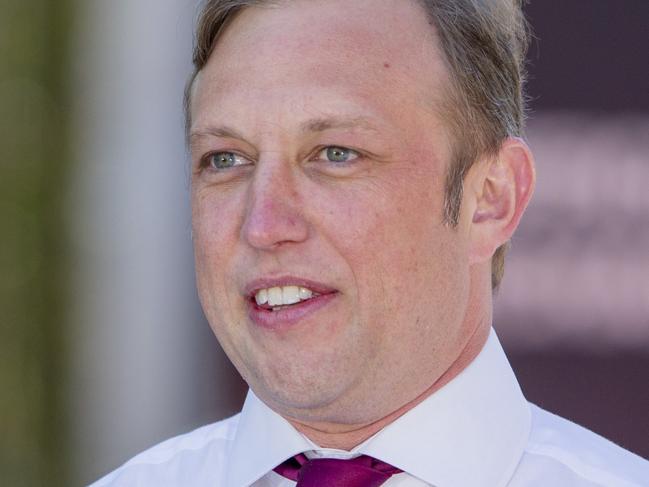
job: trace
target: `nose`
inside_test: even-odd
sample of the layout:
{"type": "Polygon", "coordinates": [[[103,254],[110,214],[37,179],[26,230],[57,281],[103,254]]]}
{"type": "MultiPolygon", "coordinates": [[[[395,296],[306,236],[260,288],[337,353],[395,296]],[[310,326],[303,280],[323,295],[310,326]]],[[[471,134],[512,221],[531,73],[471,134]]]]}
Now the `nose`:
{"type": "Polygon", "coordinates": [[[296,183],[296,178],[289,165],[280,161],[259,161],[248,189],[246,214],[242,227],[242,237],[248,244],[257,249],[264,250],[271,250],[286,244],[302,242],[308,238],[309,227],[304,217],[302,199],[296,183]]]}

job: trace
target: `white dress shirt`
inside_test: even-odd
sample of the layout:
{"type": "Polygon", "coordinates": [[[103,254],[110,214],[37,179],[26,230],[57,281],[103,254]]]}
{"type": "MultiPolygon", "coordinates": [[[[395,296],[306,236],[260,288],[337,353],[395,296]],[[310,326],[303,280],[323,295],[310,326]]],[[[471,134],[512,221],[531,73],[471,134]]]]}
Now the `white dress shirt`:
{"type": "Polygon", "coordinates": [[[623,449],[590,431],[528,403],[525,399],[493,329],[486,344],[474,361],[454,379],[427,399],[350,452],[320,448],[294,429],[289,423],[249,392],[241,414],[166,441],[142,453],[96,483],[91,487],[189,487],[291,487],[296,484],[271,470],[286,459],[303,451],[308,457],[327,457],[348,458],[365,453],[405,471],[390,478],[384,487],[590,487],[649,487],[649,462],[623,449]]]}

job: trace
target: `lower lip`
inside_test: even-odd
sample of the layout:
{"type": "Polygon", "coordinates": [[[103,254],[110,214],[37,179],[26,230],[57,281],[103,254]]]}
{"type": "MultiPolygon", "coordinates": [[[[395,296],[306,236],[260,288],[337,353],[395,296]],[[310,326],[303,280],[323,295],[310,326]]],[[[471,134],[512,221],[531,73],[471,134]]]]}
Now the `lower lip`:
{"type": "Polygon", "coordinates": [[[260,307],[253,301],[249,301],[249,315],[253,323],[263,328],[274,330],[278,330],[293,327],[301,321],[329,304],[338,294],[336,292],[318,296],[277,311],[268,310],[260,307]]]}

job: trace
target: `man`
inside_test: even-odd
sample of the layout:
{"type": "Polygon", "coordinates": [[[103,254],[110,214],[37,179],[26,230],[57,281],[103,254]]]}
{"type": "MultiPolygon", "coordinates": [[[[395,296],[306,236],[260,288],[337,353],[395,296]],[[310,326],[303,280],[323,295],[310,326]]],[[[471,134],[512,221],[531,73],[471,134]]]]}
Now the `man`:
{"type": "Polygon", "coordinates": [[[251,387],[242,414],[166,442],[142,454],[94,485],[182,486],[317,486],[649,486],[649,463],[590,432],[525,402],[492,328],[492,296],[502,277],[504,251],[533,192],[535,177],[533,158],[523,139],[522,67],[525,50],[525,28],[520,6],[512,0],[210,0],[199,19],[194,75],[188,91],[188,133],[192,156],[193,230],[199,295],[207,317],[225,352],[251,387]]]}

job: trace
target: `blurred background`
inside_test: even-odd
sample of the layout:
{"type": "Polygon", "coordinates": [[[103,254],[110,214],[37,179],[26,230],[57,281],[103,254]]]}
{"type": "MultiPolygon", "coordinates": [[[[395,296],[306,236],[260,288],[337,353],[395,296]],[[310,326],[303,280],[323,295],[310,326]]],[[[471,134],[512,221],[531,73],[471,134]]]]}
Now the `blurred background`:
{"type": "MultiPolygon", "coordinates": [[[[0,7],[0,477],[4,486],[85,485],[154,443],[237,412],[246,388],[223,356],[202,315],[195,293],[189,220],[187,156],[184,149],[181,104],[183,86],[190,69],[191,31],[197,12],[197,0],[1,0],[0,7]]],[[[536,36],[529,54],[531,107],[528,134],[539,165],[536,196],[513,242],[504,284],[497,300],[495,325],[529,400],[584,425],[643,456],[649,457],[649,80],[649,2],[641,0],[573,0],[553,3],[535,0],[526,8],[536,36]]]]}

